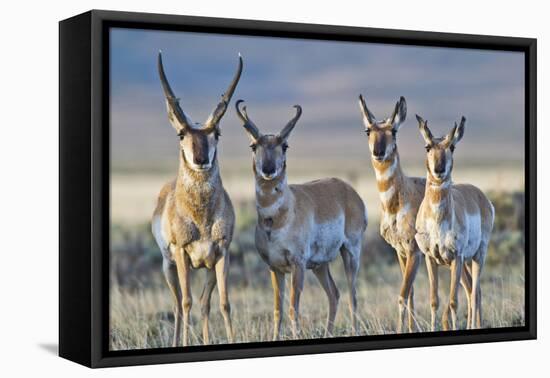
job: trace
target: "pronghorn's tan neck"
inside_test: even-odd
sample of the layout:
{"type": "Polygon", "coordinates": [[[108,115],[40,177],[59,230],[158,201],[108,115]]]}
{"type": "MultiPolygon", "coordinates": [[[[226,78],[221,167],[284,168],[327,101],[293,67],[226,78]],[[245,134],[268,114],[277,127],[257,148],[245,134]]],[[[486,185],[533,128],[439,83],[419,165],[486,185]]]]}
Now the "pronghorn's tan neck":
{"type": "Polygon", "coordinates": [[[425,197],[428,203],[431,214],[440,221],[449,215],[452,205],[451,187],[452,183],[450,176],[443,181],[436,180],[429,172],[427,175],[425,197]]]}
{"type": "Polygon", "coordinates": [[[208,222],[216,208],[223,193],[222,181],[219,172],[217,157],[214,157],[211,168],[204,172],[195,171],[188,167],[181,153],[177,180],[176,181],[175,193],[178,211],[191,216],[197,222],[208,222]]]}
{"type": "Polygon", "coordinates": [[[402,171],[398,152],[396,149],[388,160],[381,162],[372,159],[372,162],[376,177],[378,190],[383,210],[392,213],[396,213],[399,209],[399,197],[404,179],[404,175],[402,171]]]}
{"type": "Polygon", "coordinates": [[[282,228],[288,222],[290,214],[288,210],[292,207],[293,196],[287,181],[285,169],[279,176],[273,180],[265,180],[255,172],[256,188],[256,202],[258,214],[258,224],[267,234],[269,240],[272,231],[282,228]]]}

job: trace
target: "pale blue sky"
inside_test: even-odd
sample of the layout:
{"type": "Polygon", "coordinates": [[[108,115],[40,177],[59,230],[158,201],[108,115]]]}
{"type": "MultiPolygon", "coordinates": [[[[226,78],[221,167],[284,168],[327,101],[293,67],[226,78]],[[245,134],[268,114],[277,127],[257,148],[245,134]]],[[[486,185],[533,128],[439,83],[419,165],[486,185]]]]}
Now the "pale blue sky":
{"type": "Polygon", "coordinates": [[[303,106],[303,114],[289,142],[296,157],[322,154],[328,158],[365,156],[367,150],[357,100],[360,92],[366,96],[369,107],[378,118],[387,117],[400,96],[405,96],[408,104],[408,116],[399,135],[401,155],[421,159],[423,143],[418,132],[414,114],[418,113],[428,120],[434,134],[446,133],[463,114],[468,120],[465,136],[459,148],[468,159],[485,158],[523,159],[524,139],[524,57],[522,53],[493,51],[308,40],[124,29],[111,29],[111,97],[112,155],[114,165],[131,162],[137,165],[146,160],[153,162],[175,159],[177,139],[167,120],[163,96],[156,69],[156,53],[162,49],[166,74],[185,112],[196,122],[205,120],[232,78],[236,68],[238,51],[244,56],[244,71],[230,107],[222,122],[221,156],[249,158],[248,141],[234,111],[234,103],[239,97],[247,101],[250,116],[263,132],[277,132],[292,115],[292,105],[299,104],[303,106]]]}

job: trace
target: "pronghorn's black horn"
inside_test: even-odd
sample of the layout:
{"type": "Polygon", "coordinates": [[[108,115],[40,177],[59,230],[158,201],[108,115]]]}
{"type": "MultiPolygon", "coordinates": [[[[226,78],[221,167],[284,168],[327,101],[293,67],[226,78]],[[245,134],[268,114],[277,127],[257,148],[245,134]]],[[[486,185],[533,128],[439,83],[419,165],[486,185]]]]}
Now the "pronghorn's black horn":
{"type": "Polygon", "coordinates": [[[176,98],[173,91],[170,86],[166,77],[163,65],[162,58],[162,54],[159,50],[158,56],[157,67],[164,93],[166,98],[169,99],[176,99],[176,98]]]}
{"type": "Polygon", "coordinates": [[[302,113],[302,109],[300,105],[294,105],[294,108],[296,108],[296,115],[291,119],[280,133],[279,136],[281,139],[286,140],[295,126],[300,117],[302,113]]]}
{"type": "Polygon", "coordinates": [[[170,120],[172,121],[175,128],[180,132],[180,129],[186,129],[191,127],[191,123],[181,108],[179,104],[179,99],[175,95],[172,89],[167,80],[163,66],[162,57],[161,53],[159,50],[158,59],[158,72],[165,96],[167,103],[169,115],[170,120]]]}
{"type": "Polygon", "coordinates": [[[242,72],[243,66],[243,60],[241,54],[239,53],[239,59],[237,71],[233,79],[225,93],[222,96],[221,100],[218,104],[216,108],[205,123],[205,128],[211,128],[216,127],[226,111],[232,96],[236,88],[240,78],[242,72]]]}
{"type": "Polygon", "coordinates": [[[240,104],[244,102],[244,100],[240,99],[235,104],[237,114],[243,123],[243,126],[251,136],[254,140],[258,140],[261,136],[260,132],[256,125],[251,121],[248,115],[246,110],[246,106],[242,106],[242,111],[239,107],[240,104]]]}

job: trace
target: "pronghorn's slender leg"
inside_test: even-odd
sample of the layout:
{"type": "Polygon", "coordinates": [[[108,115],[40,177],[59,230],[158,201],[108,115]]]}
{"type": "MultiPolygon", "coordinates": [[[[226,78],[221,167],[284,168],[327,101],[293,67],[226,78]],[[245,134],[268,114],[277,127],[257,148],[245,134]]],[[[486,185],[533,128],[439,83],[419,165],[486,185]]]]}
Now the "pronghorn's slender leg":
{"type": "MultiPolygon", "coordinates": [[[[412,285],[406,302],[407,304],[408,331],[413,332],[415,328],[414,309],[414,288],[412,285]]],[[[405,283],[405,276],[407,260],[408,259],[398,252],[398,260],[402,274],[402,288],[405,283]]],[[[405,317],[405,309],[400,306],[399,309],[398,332],[401,333],[404,327],[405,317]]]]}
{"type": "MultiPolygon", "coordinates": [[[[332,290],[335,294],[336,292],[337,302],[338,302],[340,298],[340,293],[335,283],[331,273],[330,270],[330,266],[331,265],[327,264],[328,275],[330,286],[331,284],[332,290]]],[[[337,307],[336,310],[335,312],[337,312],[337,307]]]]}
{"type": "Polygon", "coordinates": [[[472,281],[471,276],[467,262],[464,262],[462,272],[461,283],[464,289],[467,299],[467,322],[466,329],[471,329],[472,316],[471,312],[472,308],[471,299],[472,281]]]}
{"type": "Polygon", "coordinates": [[[456,257],[451,263],[451,278],[450,283],[449,306],[449,310],[451,315],[452,327],[453,331],[458,329],[457,319],[458,299],[458,290],[460,282],[462,275],[462,269],[463,261],[461,257],[456,257]]]}
{"type": "Polygon", "coordinates": [[[472,300],[472,329],[481,328],[482,323],[481,304],[481,298],[480,277],[483,267],[483,261],[476,261],[474,258],[472,261],[472,300]]]}
{"type": "Polygon", "coordinates": [[[294,264],[292,271],[291,279],[290,302],[290,307],[289,316],[291,321],[293,336],[296,339],[300,333],[299,308],[300,296],[303,290],[305,271],[305,267],[299,264],[294,264]]]}
{"type": "Polygon", "coordinates": [[[449,305],[447,304],[448,305],[444,307],[442,317],[442,330],[446,331],[450,329],[449,322],[449,305]]]}
{"type": "MultiPolygon", "coordinates": [[[[410,316],[414,316],[411,309],[407,309],[407,304],[411,291],[412,286],[417,272],[421,257],[419,252],[415,251],[408,256],[406,260],[404,272],[402,285],[399,298],[399,302],[400,321],[398,327],[398,332],[402,332],[404,324],[404,320],[405,310],[408,310],[410,316]]],[[[408,330],[412,333],[412,328],[408,330]]]]}
{"type": "Polygon", "coordinates": [[[418,261],[415,268],[414,276],[412,279],[410,291],[408,299],[409,312],[408,313],[408,324],[409,332],[421,332],[422,330],[420,326],[415,317],[416,316],[414,300],[414,281],[422,259],[424,254],[416,247],[417,249],[415,253],[418,255],[418,261]]]}
{"type": "Polygon", "coordinates": [[[478,306],[477,310],[478,314],[479,322],[479,328],[483,327],[482,326],[482,294],[481,287],[482,286],[478,285],[478,290],[477,294],[478,306]]]}
{"type": "Polygon", "coordinates": [[[203,337],[203,344],[209,344],[209,321],[210,307],[211,297],[213,290],[216,285],[216,274],[214,269],[206,269],[206,278],[202,293],[200,298],[201,308],[201,313],[203,325],[202,333],[203,337]]]}
{"type": "MultiPolygon", "coordinates": [[[[472,281],[470,272],[468,264],[464,261],[463,265],[461,277],[460,282],[464,289],[466,293],[467,301],[467,323],[466,328],[469,329],[471,328],[472,320],[472,285],[472,281]]],[[[442,320],[443,330],[448,330],[452,327],[449,326],[449,320],[450,306],[446,306],[444,310],[442,320]]]]}
{"type": "Polygon", "coordinates": [[[183,248],[179,248],[174,255],[176,263],[182,297],[181,303],[183,312],[183,346],[187,346],[189,342],[189,330],[190,312],[192,305],[192,297],[190,283],[190,264],[188,255],[185,252],[183,248]]]}
{"type": "MultiPolygon", "coordinates": [[[[402,280],[401,287],[403,287],[405,278],[406,259],[398,250],[397,253],[398,261],[402,275],[402,280]]],[[[398,319],[397,330],[398,333],[402,333],[403,331],[404,316],[404,312],[401,307],[401,305],[399,305],[398,319]]]]}
{"type": "Polygon", "coordinates": [[[425,258],[428,275],[430,290],[431,317],[431,331],[436,331],[437,321],[437,313],[439,305],[438,286],[438,266],[436,262],[432,257],[427,256],[425,258]]]}
{"type": "Polygon", "coordinates": [[[334,326],[334,320],[336,315],[339,297],[339,293],[332,279],[330,272],[328,263],[326,263],[321,265],[315,269],[313,271],[320,283],[326,294],[328,298],[329,305],[329,309],[327,319],[324,336],[327,337],[332,335],[334,326]]]}
{"type": "Polygon", "coordinates": [[[408,329],[411,333],[416,331],[420,332],[420,330],[416,325],[415,315],[414,294],[414,287],[412,284],[411,286],[408,299],[408,329]]]}
{"type": "Polygon", "coordinates": [[[229,252],[226,250],[223,257],[216,263],[215,269],[218,288],[219,296],[219,300],[220,310],[224,319],[224,323],[229,344],[233,342],[234,338],[230,312],[231,310],[228,295],[228,288],[227,284],[229,264],[229,252]]]}
{"type": "Polygon", "coordinates": [[[283,307],[284,303],[285,287],[285,273],[278,272],[271,270],[271,278],[273,290],[274,298],[273,326],[273,341],[280,339],[282,321],[283,307]]]}
{"type": "Polygon", "coordinates": [[[167,259],[163,257],[163,272],[166,280],[171,292],[173,298],[174,308],[174,332],[172,346],[174,347],[179,346],[180,342],[181,334],[181,324],[182,316],[181,299],[181,295],[176,265],[167,259]]]}
{"type": "MultiPolygon", "coordinates": [[[[350,251],[345,247],[343,246],[341,250],[341,255],[343,260],[344,268],[347,280],[349,292],[349,307],[352,326],[352,334],[356,335],[358,330],[357,327],[357,305],[356,282],[358,272],[359,268],[359,250],[355,254],[350,251]]],[[[359,249],[361,248],[359,244],[359,249]]]]}

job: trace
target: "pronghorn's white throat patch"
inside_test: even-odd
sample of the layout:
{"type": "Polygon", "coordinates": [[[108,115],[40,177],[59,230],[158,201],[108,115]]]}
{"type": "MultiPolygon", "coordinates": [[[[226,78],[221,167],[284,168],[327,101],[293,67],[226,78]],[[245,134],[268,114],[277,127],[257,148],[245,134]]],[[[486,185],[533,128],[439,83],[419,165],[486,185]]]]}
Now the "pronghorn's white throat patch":
{"type": "Polygon", "coordinates": [[[258,210],[260,214],[264,217],[271,217],[275,216],[278,212],[281,206],[284,204],[286,197],[285,195],[280,195],[273,204],[270,205],[265,207],[258,207],[258,210]]]}
{"type": "Polygon", "coordinates": [[[378,181],[385,181],[392,177],[394,173],[397,166],[397,161],[395,158],[387,169],[382,172],[380,170],[376,169],[375,170],[375,174],[378,181]]]}
{"type": "Polygon", "coordinates": [[[395,188],[392,184],[387,190],[382,192],[382,191],[379,192],[380,198],[383,203],[387,203],[392,199],[394,194],[395,194],[395,188]]]}

